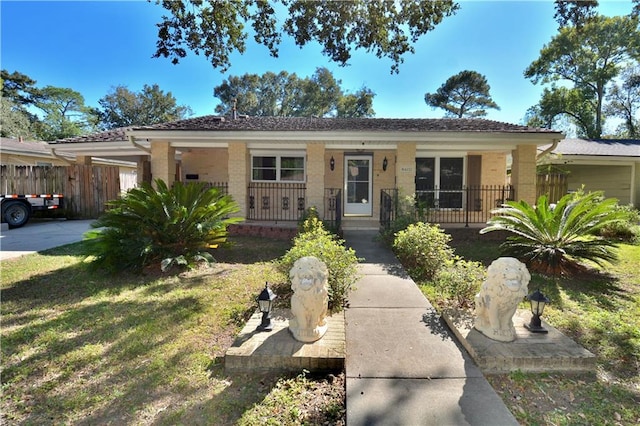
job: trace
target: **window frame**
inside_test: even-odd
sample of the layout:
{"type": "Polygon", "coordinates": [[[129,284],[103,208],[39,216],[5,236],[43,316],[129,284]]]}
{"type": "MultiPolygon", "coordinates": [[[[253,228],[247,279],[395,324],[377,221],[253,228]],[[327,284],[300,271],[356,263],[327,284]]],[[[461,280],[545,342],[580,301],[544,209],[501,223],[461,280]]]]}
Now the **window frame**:
{"type": "Polygon", "coordinates": [[[306,152],[302,151],[251,151],[250,156],[250,172],[251,182],[278,183],[305,183],[307,175],[306,170],[307,163],[306,152]],[[275,158],[275,170],[276,180],[254,179],[254,157],[271,157],[275,158]],[[303,162],[302,169],[297,169],[285,168],[285,170],[302,170],[302,180],[296,180],[282,179],[282,158],[289,158],[287,157],[296,158],[301,158],[303,162]]]}
{"type": "MultiPolygon", "coordinates": [[[[434,208],[444,210],[457,210],[465,208],[466,201],[464,195],[464,189],[466,180],[467,168],[467,155],[460,155],[460,153],[433,153],[425,152],[416,154],[416,173],[415,180],[417,185],[418,176],[417,159],[434,159],[434,189],[419,190],[424,193],[432,192],[434,205],[430,208],[434,208]],[[460,190],[443,190],[441,183],[441,159],[462,159],[462,176],[460,190]],[[440,206],[440,192],[452,193],[457,192],[462,193],[461,205],[458,207],[444,207],[440,206]]],[[[418,190],[416,187],[416,193],[418,190]]]]}

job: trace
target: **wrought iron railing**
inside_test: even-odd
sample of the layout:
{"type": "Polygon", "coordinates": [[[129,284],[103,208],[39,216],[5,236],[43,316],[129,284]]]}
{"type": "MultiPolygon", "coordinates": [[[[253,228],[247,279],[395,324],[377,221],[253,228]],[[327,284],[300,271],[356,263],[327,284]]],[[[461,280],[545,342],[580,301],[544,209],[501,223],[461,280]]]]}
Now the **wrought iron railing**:
{"type": "Polygon", "coordinates": [[[328,223],[334,229],[340,229],[342,213],[342,199],[341,195],[342,191],[340,188],[325,188],[324,203],[324,222],[328,223]]]}
{"type": "MultiPolygon", "coordinates": [[[[459,188],[436,188],[428,190],[420,190],[415,192],[415,203],[417,220],[421,220],[433,223],[447,224],[458,223],[468,225],[474,223],[485,223],[491,218],[493,209],[499,207],[507,201],[515,199],[515,192],[513,186],[507,185],[505,186],[471,186],[459,188]]],[[[381,193],[380,220],[381,226],[388,229],[392,221],[394,221],[399,213],[399,206],[398,193],[396,189],[383,189],[381,193]]]]}
{"type": "Polygon", "coordinates": [[[248,207],[247,218],[252,220],[275,221],[297,221],[303,216],[306,206],[306,185],[303,183],[275,183],[251,182],[248,188],[248,207]]]}
{"type": "Polygon", "coordinates": [[[226,182],[206,182],[206,186],[209,188],[216,188],[220,190],[222,194],[228,195],[228,183],[226,182]]]}

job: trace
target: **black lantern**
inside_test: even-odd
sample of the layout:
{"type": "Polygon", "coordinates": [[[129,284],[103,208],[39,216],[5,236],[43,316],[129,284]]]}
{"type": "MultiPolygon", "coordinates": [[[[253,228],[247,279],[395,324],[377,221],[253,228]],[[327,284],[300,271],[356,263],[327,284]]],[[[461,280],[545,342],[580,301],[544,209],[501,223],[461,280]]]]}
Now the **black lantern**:
{"type": "Polygon", "coordinates": [[[382,167],[383,171],[386,171],[387,169],[388,164],[388,160],[387,160],[386,156],[385,156],[382,163],[382,167]]]}
{"type": "Polygon", "coordinates": [[[330,170],[333,171],[335,167],[335,161],[333,156],[332,156],[329,163],[330,167],[330,170]]]}
{"type": "Polygon", "coordinates": [[[542,327],[541,320],[540,318],[543,313],[545,305],[551,301],[546,297],[538,290],[537,290],[526,297],[529,300],[533,316],[529,324],[525,324],[525,328],[534,333],[548,333],[548,330],[542,327]]]}
{"type": "Polygon", "coordinates": [[[265,283],[265,287],[262,291],[258,297],[258,302],[259,308],[262,313],[262,320],[260,325],[255,329],[258,331],[270,331],[273,329],[270,316],[273,306],[273,300],[278,296],[270,290],[267,283],[265,283]]]}

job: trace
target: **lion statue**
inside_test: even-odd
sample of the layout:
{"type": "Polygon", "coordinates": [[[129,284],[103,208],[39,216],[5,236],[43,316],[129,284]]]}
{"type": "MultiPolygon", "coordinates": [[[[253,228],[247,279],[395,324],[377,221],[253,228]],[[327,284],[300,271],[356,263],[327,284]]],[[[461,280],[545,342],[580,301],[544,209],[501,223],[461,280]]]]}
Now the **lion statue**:
{"type": "Polygon", "coordinates": [[[291,299],[291,309],[292,317],[289,323],[289,329],[296,340],[303,342],[313,342],[323,337],[327,330],[326,318],[328,307],[328,270],[325,264],[315,257],[307,256],[299,259],[295,262],[290,272],[291,287],[294,293],[291,299]]]}
{"type": "Polygon", "coordinates": [[[507,257],[501,257],[492,262],[487,271],[487,279],[482,285],[479,293],[475,296],[476,310],[475,328],[486,336],[494,340],[505,342],[510,342],[516,339],[516,331],[512,320],[518,305],[527,294],[527,287],[531,277],[525,265],[515,258],[507,257]]]}

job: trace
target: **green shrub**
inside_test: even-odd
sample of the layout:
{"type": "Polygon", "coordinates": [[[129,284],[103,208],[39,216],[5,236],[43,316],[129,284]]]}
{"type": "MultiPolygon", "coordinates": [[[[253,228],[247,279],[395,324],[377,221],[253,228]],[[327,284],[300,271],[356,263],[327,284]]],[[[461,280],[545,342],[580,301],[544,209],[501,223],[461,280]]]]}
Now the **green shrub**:
{"type": "Polygon", "coordinates": [[[437,225],[431,225],[420,222],[418,223],[409,225],[405,230],[398,232],[393,244],[393,249],[398,258],[411,276],[417,281],[428,280],[432,280],[435,276],[437,271],[447,263],[453,256],[453,250],[448,244],[452,237],[447,234],[437,225]]]}
{"type": "Polygon", "coordinates": [[[622,212],[625,217],[618,221],[609,223],[599,230],[599,235],[606,238],[620,240],[628,242],[637,242],[640,238],[640,213],[632,205],[622,206],[618,205],[616,209],[621,212],[622,212]]]}
{"type": "Polygon", "coordinates": [[[415,196],[405,196],[394,200],[395,204],[396,216],[394,220],[390,223],[388,228],[381,231],[381,238],[387,245],[392,246],[396,235],[399,232],[406,229],[409,225],[425,221],[428,210],[424,205],[425,204],[416,200],[415,196]]]}
{"type": "Polygon", "coordinates": [[[239,209],[231,197],[216,188],[207,189],[204,183],[190,183],[185,185],[177,181],[171,189],[161,180],[155,180],[156,190],[148,182],[131,190],[121,198],[109,202],[109,209],[91,226],[100,229],[88,232],[86,236],[89,253],[97,258],[93,264],[113,271],[123,269],[138,270],[152,264],[160,264],[163,271],[175,265],[188,267],[199,261],[212,261],[213,259],[207,250],[225,241],[229,224],[238,222],[241,218],[228,218],[239,209]]]}
{"type": "Polygon", "coordinates": [[[304,227],[309,231],[298,234],[295,238],[293,246],[281,259],[279,263],[282,272],[288,275],[296,260],[306,256],[314,256],[326,264],[329,272],[328,282],[329,304],[329,311],[333,313],[341,311],[345,306],[349,292],[358,278],[357,269],[358,259],[353,249],[344,247],[344,241],[325,230],[321,222],[316,218],[310,217],[304,227]]]}
{"type": "Polygon", "coordinates": [[[455,258],[446,262],[445,266],[437,271],[434,281],[436,287],[442,298],[460,308],[469,308],[473,307],[475,295],[479,292],[481,286],[486,276],[486,271],[484,267],[480,262],[472,261],[468,261],[456,256],[455,258]]]}

